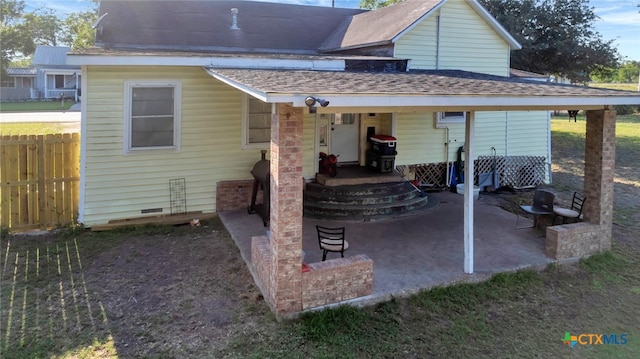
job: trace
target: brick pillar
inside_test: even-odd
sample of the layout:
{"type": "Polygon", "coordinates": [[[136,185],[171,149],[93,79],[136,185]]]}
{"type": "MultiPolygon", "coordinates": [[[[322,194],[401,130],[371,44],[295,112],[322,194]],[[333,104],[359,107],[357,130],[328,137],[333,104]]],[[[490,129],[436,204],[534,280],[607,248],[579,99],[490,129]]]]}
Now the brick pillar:
{"type": "Polygon", "coordinates": [[[271,232],[270,247],[271,269],[269,278],[270,286],[269,301],[277,317],[285,316],[302,310],[302,295],[301,291],[302,274],[301,270],[302,260],[302,216],[303,212],[302,163],[303,109],[281,104],[277,104],[276,113],[272,115],[271,142],[271,197],[270,228],[271,232]]]}
{"type": "Polygon", "coordinates": [[[600,226],[600,251],[608,250],[611,246],[613,212],[614,190],[615,150],[615,134],[616,112],[611,110],[587,110],[585,149],[584,193],[587,197],[584,207],[584,220],[600,226]]]}

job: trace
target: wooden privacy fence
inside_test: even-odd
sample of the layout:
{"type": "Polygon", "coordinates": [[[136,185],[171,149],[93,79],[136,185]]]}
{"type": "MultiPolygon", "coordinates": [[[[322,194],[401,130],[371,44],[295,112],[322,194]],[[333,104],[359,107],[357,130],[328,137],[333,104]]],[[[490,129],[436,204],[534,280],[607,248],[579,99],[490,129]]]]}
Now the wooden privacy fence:
{"type": "Polygon", "coordinates": [[[44,135],[1,136],[0,142],[0,226],[16,230],[38,228],[46,228],[73,223],[77,218],[79,195],[80,137],[78,133],[66,134],[44,135]]]}

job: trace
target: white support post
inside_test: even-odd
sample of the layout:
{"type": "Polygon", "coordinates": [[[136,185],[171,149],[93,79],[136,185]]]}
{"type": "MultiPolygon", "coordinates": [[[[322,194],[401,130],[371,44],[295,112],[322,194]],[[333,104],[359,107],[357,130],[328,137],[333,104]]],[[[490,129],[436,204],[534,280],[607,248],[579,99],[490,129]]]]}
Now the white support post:
{"type": "Polygon", "coordinates": [[[466,113],[465,130],[465,147],[464,184],[464,270],[468,275],[473,273],[474,249],[473,250],[474,238],[474,168],[473,158],[475,117],[475,112],[471,111],[466,113]]]}

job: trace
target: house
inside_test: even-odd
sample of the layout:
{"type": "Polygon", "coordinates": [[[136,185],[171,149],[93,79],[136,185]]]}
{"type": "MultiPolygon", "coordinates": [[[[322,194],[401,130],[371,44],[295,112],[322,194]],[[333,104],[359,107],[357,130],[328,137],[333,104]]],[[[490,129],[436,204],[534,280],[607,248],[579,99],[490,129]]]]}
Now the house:
{"type": "Polygon", "coordinates": [[[3,100],[21,100],[30,98],[35,92],[31,89],[35,89],[35,84],[36,72],[35,68],[7,68],[6,75],[2,82],[2,93],[0,97],[3,100]]]}
{"type": "Polygon", "coordinates": [[[32,62],[32,66],[28,68],[7,68],[7,78],[12,82],[9,87],[26,89],[30,90],[21,92],[19,98],[14,99],[37,99],[41,98],[50,99],[56,99],[62,96],[74,98],[77,102],[80,95],[81,74],[80,76],[80,66],[76,65],[67,65],[66,60],[67,53],[71,51],[71,47],[38,45],[36,48],[32,62]]]}
{"type": "Polygon", "coordinates": [[[71,51],[71,47],[37,45],[32,63],[36,70],[36,86],[38,98],[48,98],[73,97],[77,102],[80,95],[80,86],[81,82],[80,67],[76,65],[68,65],[66,60],[67,54],[71,51]]]}
{"type": "MultiPolygon", "coordinates": [[[[79,221],[89,228],[116,220],[186,211],[214,212],[246,207],[252,181],[250,171],[265,148],[271,160],[271,241],[257,237],[252,258],[258,280],[267,300],[279,317],[308,307],[304,298],[309,289],[299,270],[303,180],[316,176],[318,152],[339,153],[341,162],[366,165],[367,136],[372,133],[396,136],[398,147],[397,166],[451,162],[464,144],[465,173],[474,173],[474,159],[485,154],[540,156],[549,162],[549,109],[585,109],[591,130],[587,137],[608,154],[612,154],[610,127],[615,125],[615,112],[610,111],[609,105],[640,103],[634,93],[558,85],[509,77],[509,52],[521,46],[476,0],[409,0],[389,7],[371,11],[243,1],[102,1],[96,28],[96,47],[68,54],[67,64],[82,66],[82,87],[86,98],[82,104],[82,135],[79,221]]],[[[554,235],[557,244],[580,236],[604,243],[598,249],[610,247],[612,191],[606,179],[611,157],[600,154],[586,157],[590,177],[585,179],[585,192],[600,205],[584,210],[593,227],[554,235]]],[[[465,272],[473,273],[473,205],[471,185],[467,180],[465,194],[465,272]]],[[[349,262],[335,261],[331,269],[343,274],[354,268],[365,272],[374,270],[365,255],[349,262]]],[[[366,294],[366,285],[351,292],[366,294]]]]}

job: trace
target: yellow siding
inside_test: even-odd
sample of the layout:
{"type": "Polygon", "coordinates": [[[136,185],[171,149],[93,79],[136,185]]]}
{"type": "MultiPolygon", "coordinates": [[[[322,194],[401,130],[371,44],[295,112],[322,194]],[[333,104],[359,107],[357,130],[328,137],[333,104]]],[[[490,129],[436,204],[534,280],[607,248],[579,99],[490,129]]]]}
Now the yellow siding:
{"type": "MultiPolygon", "coordinates": [[[[440,9],[440,30],[439,69],[458,69],[504,76],[509,75],[509,45],[463,0],[449,0],[440,9]]],[[[411,69],[436,69],[437,37],[437,13],[434,13],[412,29],[395,43],[395,53],[398,58],[411,58],[411,69]]]]}
{"type": "MultiPolygon", "coordinates": [[[[105,223],[110,220],[142,216],[141,209],[162,208],[163,214],[170,213],[169,179],[185,178],[187,211],[215,212],[216,182],[226,180],[251,179],[250,170],[261,155],[258,149],[243,150],[241,146],[241,113],[242,96],[240,92],[208,76],[200,67],[105,67],[88,67],[87,78],[87,96],[86,133],[83,139],[86,143],[85,196],[84,224],[88,225],[105,223]],[[181,129],[181,150],[177,152],[158,151],[124,155],[123,150],[124,81],[129,80],[154,80],[158,79],[180,80],[182,84],[181,129]]],[[[312,172],[314,122],[306,117],[304,133],[305,173],[312,172]]]]}
{"type": "Polygon", "coordinates": [[[400,38],[395,45],[395,56],[399,58],[411,59],[410,66],[413,69],[436,69],[436,60],[437,44],[436,40],[437,24],[436,16],[431,16],[418,24],[410,31],[400,38]]]}
{"type": "Polygon", "coordinates": [[[506,148],[506,112],[475,112],[475,133],[474,152],[476,156],[492,155],[492,147],[495,148],[498,155],[504,155],[506,148]]]}
{"type": "Polygon", "coordinates": [[[307,114],[304,116],[303,129],[303,176],[306,178],[313,178],[316,173],[315,163],[318,159],[318,155],[315,150],[315,138],[316,116],[311,114],[307,114]]]}
{"type": "MultiPolygon", "coordinates": [[[[497,155],[519,155],[548,156],[548,130],[547,113],[543,111],[518,111],[516,112],[475,112],[475,124],[474,151],[475,157],[488,155],[492,155],[492,146],[496,149],[497,155]]],[[[435,128],[434,113],[424,114],[398,114],[396,137],[398,141],[398,154],[395,164],[400,165],[445,162],[447,153],[447,133],[446,129],[435,128]]],[[[455,161],[459,147],[465,144],[465,124],[449,124],[449,161],[455,161]]]]}
{"type": "MultiPolygon", "coordinates": [[[[446,162],[446,130],[435,128],[434,123],[434,113],[426,113],[424,114],[398,114],[396,128],[397,148],[398,154],[396,158],[396,165],[403,165],[446,162]]],[[[449,135],[450,142],[449,147],[450,160],[455,160],[455,153],[460,145],[464,145],[464,125],[451,125],[449,135]]]]}
{"type": "Polygon", "coordinates": [[[508,155],[514,155],[548,156],[548,138],[550,131],[548,124],[548,112],[544,111],[518,111],[518,112],[508,112],[508,142],[509,146],[508,155]]]}

